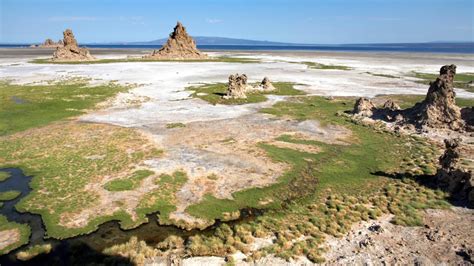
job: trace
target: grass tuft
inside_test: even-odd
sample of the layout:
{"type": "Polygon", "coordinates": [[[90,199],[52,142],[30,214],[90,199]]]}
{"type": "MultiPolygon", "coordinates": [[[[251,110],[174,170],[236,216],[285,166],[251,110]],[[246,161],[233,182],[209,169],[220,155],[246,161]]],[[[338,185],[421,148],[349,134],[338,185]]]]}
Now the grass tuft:
{"type": "Polygon", "coordinates": [[[15,199],[21,195],[21,193],[20,191],[16,191],[10,190],[11,191],[0,192],[0,201],[9,201],[15,199]]]}
{"type": "Polygon", "coordinates": [[[348,70],[352,70],[352,68],[346,66],[340,65],[328,65],[320,63],[312,62],[300,62],[305,65],[312,69],[331,70],[343,70],[347,71],[348,70]]]}
{"type": "Polygon", "coordinates": [[[112,83],[104,85],[95,86],[91,86],[85,81],[77,81],[71,82],[67,81],[53,84],[41,85],[17,85],[4,82],[0,82],[0,136],[22,131],[30,128],[42,126],[55,121],[79,115],[84,113],[89,109],[93,109],[95,105],[120,92],[128,91],[129,87],[120,86],[112,83]]]}
{"type": "Polygon", "coordinates": [[[302,95],[306,94],[303,91],[295,89],[294,86],[297,84],[285,82],[274,82],[273,84],[276,89],[275,91],[271,91],[265,92],[259,91],[247,92],[247,99],[225,99],[222,97],[226,94],[227,88],[227,84],[223,83],[211,84],[195,87],[191,87],[187,89],[194,91],[193,92],[190,97],[201,99],[209,103],[214,105],[218,104],[235,105],[263,102],[267,100],[267,97],[264,95],[278,95],[289,96],[302,95]]]}
{"type": "Polygon", "coordinates": [[[154,172],[149,170],[138,170],[133,173],[130,177],[118,179],[110,181],[104,185],[104,188],[110,191],[120,191],[133,190],[139,187],[141,183],[142,180],[154,174],[154,172]]]}
{"type": "Polygon", "coordinates": [[[6,180],[12,176],[7,172],[0,171],[0,182],[2,182],[6,180]]]}

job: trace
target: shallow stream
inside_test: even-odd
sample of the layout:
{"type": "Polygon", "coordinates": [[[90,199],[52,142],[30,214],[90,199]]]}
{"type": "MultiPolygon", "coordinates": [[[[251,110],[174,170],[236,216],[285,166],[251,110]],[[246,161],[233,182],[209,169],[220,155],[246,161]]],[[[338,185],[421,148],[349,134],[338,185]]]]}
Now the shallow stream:
{"type": "MultiPolygon", "coordinates": [[[[11,190],[21,191],[21,195],[15,199],[10,201],[4,202],[4,206],[0,208],[0,214],[6,216],[8,220],[29,225],[32,230],[29,246],[33,245],[49,243],[53,246],[52,251],[48,254],[39,255],[31,260],[24,262],[17,260],[15,256],[17,251],[24,250],[26,246],[21,247],[4,256],[0,256],[0,265],[81,265],[97,263],[116,264],[124,265],[131,264],[128,260],[121,257],[115,257],[102,254],[103,249],[118,244],[126,242],[133,236],[145,241],[150,245],[155,245],[171,235],[181,236],[185,239],[198,233],[203,234],[213,234],[215,226],[209,228],[203,231],[197,230],[193,230],[189,231],[180,229],[174,226],[164,226],[159,224],[156,213],[147,215],[149,222],[130,230],[122,230],[117,221],[110,221],[99,226],[99,229],[92,233],[63,240],[49,239],[44,239],[45,233],[45,229],[40,215],[18,212],[15,208],[16,204],[32,190],[29,186],[32,176],[28,176],[24,175],[23,171],[17,168],[5,168],[0,171],[11,173],[11,177],[0,183],[0,192],[11,190]]],[[[231,222],[234,223],[251,219],[261,211],[256,210],[242,211],[241,219],[231,222]]]]}

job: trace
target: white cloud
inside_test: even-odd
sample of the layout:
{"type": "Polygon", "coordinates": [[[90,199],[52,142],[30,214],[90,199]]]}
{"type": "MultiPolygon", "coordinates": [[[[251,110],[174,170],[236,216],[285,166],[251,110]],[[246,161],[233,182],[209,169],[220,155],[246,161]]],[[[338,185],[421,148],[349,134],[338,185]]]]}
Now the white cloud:
{"type": "Polygon", "coordinates": [[[220,19],[215,19],[207,18],[206,21],[207,23],[214,24],[220,23],[223,21],[220,19]]]}

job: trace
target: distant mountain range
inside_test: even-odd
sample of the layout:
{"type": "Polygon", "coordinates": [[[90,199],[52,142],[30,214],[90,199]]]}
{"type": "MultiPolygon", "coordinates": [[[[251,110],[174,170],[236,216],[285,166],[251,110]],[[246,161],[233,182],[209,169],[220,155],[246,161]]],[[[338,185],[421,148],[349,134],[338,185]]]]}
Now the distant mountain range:
{"type": "MultiPolygon", "coordinates": [[[[472,45],[472,42],[454,41],[441,41],[417,43],[377,43],[333,44],[315,44],[291,43],[267,41],[254,40],[233,38],[217,37],[195,36],[194,39],[197,45],[202,46],[214,45],[223,46],[229,45],[230,46],[301,46],[310,46],[314,47],[323,46],[346,47],[368,47],[373,46],[382,47],[394,47],[402,45],[409,45],[413,46],[423,45],[434,46],[456,44],[463,44],[472,45]]],[[[137,42],[122,42],[100,43],[88,43],[86,44],[99,45],[161,45],[165,44],[168,38],[157,39],[157,40],[137,42]]]]}
{"type": "MultiPolygon", "coordinates": [[[[265,46],[280,46],[303,45],[309,45],[307,44],[284,43],[282,42],[260,41],[254,40],[242,39],[219,37],[213,37],[195,36],[194,39],[197,45],[243,45],[260,46],[258,45],[265,46]]],[[[138,42],[122,42],[106,43],[112,45],[162,45],[166,42],[168,38],[159,39],[150,41],[138,42]]]]}

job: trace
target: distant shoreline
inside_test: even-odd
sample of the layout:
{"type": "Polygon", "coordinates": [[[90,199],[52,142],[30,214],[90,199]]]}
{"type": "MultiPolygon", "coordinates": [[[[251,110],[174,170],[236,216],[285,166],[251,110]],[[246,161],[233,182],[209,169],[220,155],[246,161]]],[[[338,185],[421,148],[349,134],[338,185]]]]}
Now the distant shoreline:
{"type": "MultiPolygon", "coordinates": [[[[337,52],[381,52],[420,53],[444,53],[467,54],[474,54],[474,43],[422,43],[418,44],[367,44],[345,45],[198,45],[198,48],[207,51],[303,51],[307,52],[312,51],[337,52]]],[[[126,50],[131,49],[159,49],[162,45],[158,44],[150,45],[114,45],[92,44],[84,44],[83,46],[91,48],[114,49],[122,49],[126,50]]],[[[29,48],[30,44],[0,44],[0,48],[29,48]]],[[[46,49],[44,48],[34,48],[37,49],[46,49]]]]}

